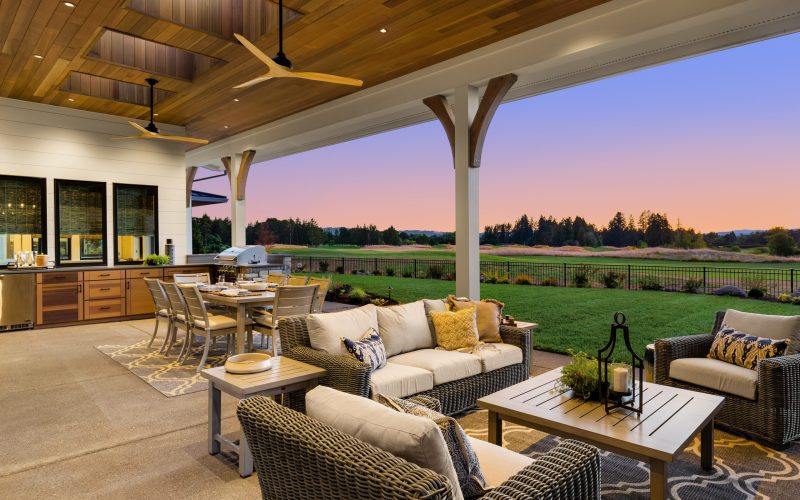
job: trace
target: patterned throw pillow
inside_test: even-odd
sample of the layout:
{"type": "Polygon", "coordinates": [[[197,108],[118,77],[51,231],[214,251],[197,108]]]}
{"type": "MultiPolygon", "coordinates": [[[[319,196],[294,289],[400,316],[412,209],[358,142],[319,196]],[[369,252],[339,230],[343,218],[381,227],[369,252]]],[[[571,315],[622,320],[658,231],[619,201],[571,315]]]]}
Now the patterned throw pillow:
{"type": "Polygon", "coordinates": [[[373,328],[369,328],[361,339],[357,340],[351,340],[341,336],[341,339],[347,351],[359,361],[370,364],[373,371],[381,368],[386,365],[386,352],[382,341],[377,331],[373,328]]]}
{"type": "Polygon", "coordinates": [[[439,312],[435,311],[431,312],[431,319],[434,325],[436,340],[438,346],[447,350],[453,350],[470,347],[473,347],[478,344],[478,334],[476,322],[476,310],[473,306],[456,312],[446,311],[439,312]]]}
{"type": "Polygon", "coordinates": [[[464,430],[456,420],[417,403],[393,397],[378,395],[378,401],[387,406],[401,412],[431,419],[435,422],[441,431],[448,448],[456,473],[459,482],[459,486],[465,499],[479,498],[486,493],[486,481],[481,471],[478,459],[464,430]]]}
{"type": "Polygon", "coordinates": [[[789,339],[778,340],[750,335],[736,330],[724,324],[716,334],[707,358],[716,359],[754,370],[756,369],[760,360],[767,359],[783,355],[789,344],[789,339]]]}
{"type": "Polygon", "coordinates": [[[500,335],[500,327],[502,320],[504,305],[503,303],[493,299],[471,300],[467,298],[459,298],[448,294],[447,301],[448,310],[457,311],[470,307],[476,307],[476,319],[478,332],[480,341],[490,343],[502,343],[502,339],[500,335]]]}

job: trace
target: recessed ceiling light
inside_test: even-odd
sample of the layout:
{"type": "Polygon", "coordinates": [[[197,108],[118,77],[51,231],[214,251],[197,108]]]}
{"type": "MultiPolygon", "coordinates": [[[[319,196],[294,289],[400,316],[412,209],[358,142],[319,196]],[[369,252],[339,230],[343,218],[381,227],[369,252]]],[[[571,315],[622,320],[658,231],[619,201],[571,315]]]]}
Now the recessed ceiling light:
{"type": "Polygon", "coordinates": [[[224,125],[224,128],[227,129],[230,127],[228,125],[224,125]]]}
{"type": "Polygon", "coordinates": [[[380,31],[380,33],[387,33],[387,29],[386,28],[382,28],[378,31],[380,31]]]}
{"type": "Polygon", "coordinates": [[[233,101],[235,102],[239,102],[239,99],[238,98],[234,98],[233,101]]]}
{"type": "Polygon", "coordinates": [[[154,113],[153,116],[158,116],[159,114],[158,113],[154,113]]]}
{"type": "Polygon", "coordinates": [[[74,102],[74,98],[68,98],[68,101],[73,102],[74,102]]]}
{"type": "Polygon", "coordinates": [[[74,8],[76,6],[75,3],[69,2],[63,2],[63,5],[70,8],[74,8]]]}
{"type": "Polygon", "coordinates": [[[34,56],[33,57],[40,60],[43,59],[43,56],[38,54],[34,54],[34,56]]]}

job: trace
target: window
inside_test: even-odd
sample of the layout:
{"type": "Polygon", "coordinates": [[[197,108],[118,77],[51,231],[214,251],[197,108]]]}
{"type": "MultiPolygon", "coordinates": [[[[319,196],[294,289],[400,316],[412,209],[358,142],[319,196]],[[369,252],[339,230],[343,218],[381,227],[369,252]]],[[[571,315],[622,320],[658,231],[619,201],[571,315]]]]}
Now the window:
{"type": "Polygon", "coordinates": [[[106,183],[78,181],[55,180],[56,224],[56,234],[58,238],[56,249],[56,265],[93,264],[106,264],[106,183]]]}
{"type": "Polygon", "coordinates": [[[45,218],[45,179],[10,176],[2,175],[0,179],[0,242],[0,265],[6,265],[14,260],[17,253],[23,252],[45,253],[47,248],[45,238],[46,233],[45,218]]]}
{"type": "Polygon", "coordinates": [[[157,201],[158,197],[157,187],[115,184],[114,188],[116,255],[116,263],[141,263],[146,255],[157,253],[158,240],[157,201]]]}

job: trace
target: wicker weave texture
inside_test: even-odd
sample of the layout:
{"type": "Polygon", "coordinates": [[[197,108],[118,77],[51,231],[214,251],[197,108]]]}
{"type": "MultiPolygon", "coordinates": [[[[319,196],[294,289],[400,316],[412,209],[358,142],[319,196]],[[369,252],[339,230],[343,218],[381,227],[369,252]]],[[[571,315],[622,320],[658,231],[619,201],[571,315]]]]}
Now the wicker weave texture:
{"type": "Polygon", "coordinates": [[[716,332],[720,329],[726,311],[719,311],[716,316],[712,333],[657,340],[655,344],[655,382],[659,384],[724,396],[725,400],[722,408],[715,418],[716,422],[729,429],[749,435],[773,447],[781,449],[786,447],[794,440],[800,438],[800,355],[784,356],[761,361],[758,367],[758,382],[757,397],[755,401],[669,378],[670,363],[676,359],[696,357],[705,357],[708,353],[716,332]]]}

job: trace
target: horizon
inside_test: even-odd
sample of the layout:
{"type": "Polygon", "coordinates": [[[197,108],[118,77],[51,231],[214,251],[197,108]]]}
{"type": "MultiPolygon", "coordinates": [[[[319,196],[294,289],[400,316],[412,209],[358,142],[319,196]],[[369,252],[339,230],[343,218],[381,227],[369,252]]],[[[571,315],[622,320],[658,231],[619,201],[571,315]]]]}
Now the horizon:
{"type": "MultiPolygon", "coordinates": [[[[744,227],[800,227],[800,213],[794,206],[793,181],[800,179],[797,169],[800,98],[796,90],[800,67],[792,62],[800,50],[800,34],[793,34],[616,76],[505,104],[499,108],[486,139],[480,185],[480,227],[514,221],[523,214],[550,214],[558,220],[578,215],[603,228],[617,211],[636,217],[645,209],[666,214],[672,223],[704,233],[727,232],[744,227]]],[[[248,183],[247,221],[294,218],[315,219],[321,227],[390,226],[445,232],[454,231],[453,166],[445,135],[438,122],[431,121],[253,165],[248,183]]],[[[229,203],[195,208],[194,216],[230,217],[229,203]]],[[[226,178],[196,184],[197,189],[231,196],[226,178]]]]}

